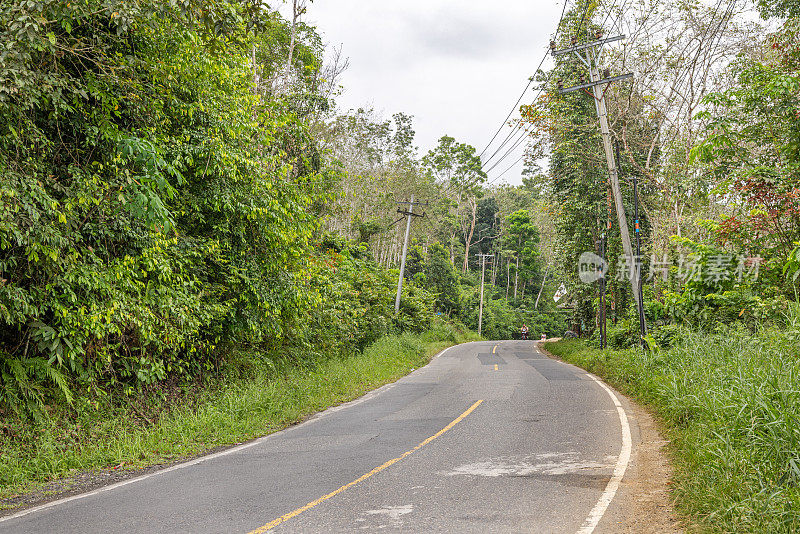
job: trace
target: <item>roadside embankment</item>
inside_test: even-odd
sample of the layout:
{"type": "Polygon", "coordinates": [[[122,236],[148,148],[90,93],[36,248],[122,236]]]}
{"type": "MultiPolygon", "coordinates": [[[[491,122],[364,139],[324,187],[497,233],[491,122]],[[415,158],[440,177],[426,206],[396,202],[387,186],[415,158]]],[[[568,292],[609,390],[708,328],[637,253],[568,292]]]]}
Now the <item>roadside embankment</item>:
{"type": "Polygon", "coordinates": [[[795,330],[764,330],[756,334],[743,330],[729,329],[711,334],[690,334],[681,339],[671,348],[650,352],[639,349],[619,350],[601,350],[589,347],[581,340],[568,340],[546,343],[544,347],[555,355],[598,375],[615,387],[652,408],[664,426],[675,466],[674,494],[679,512],[689,517],[700,530],[715,532],[795,532],[800,530],[800,361],[796,358],[800,348],[795,330]]]}

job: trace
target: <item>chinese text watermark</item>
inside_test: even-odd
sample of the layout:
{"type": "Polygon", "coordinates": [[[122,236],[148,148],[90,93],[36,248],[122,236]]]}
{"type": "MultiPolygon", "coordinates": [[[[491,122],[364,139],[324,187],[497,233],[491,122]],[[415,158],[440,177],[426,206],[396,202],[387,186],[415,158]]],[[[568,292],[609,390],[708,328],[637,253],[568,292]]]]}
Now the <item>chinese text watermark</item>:
{"type": "MultiPolygon", "coordinates": [[[[711,255],[689,254],[682,254],[672,261],[666,254],[660,258],[654,255],[648,257],[623,255],[618,256],[614,270],[614,278],[619,281],[633,280],[636,275],[645,272],[643,278],[649,282],[659,278],[664,281],[668,280],[671,270],[681,282],[701,282],[715,285],[730,282],[754,281],[758,278],[761,265],[764,261],[763,257],[738,254],[715,254],[711,255]]],[[[578,273],[581,281],[588,284],[603,278],[609,270],[609,263],[599,256],[591,252],[584,252],[579,259],[578,273]]]]}

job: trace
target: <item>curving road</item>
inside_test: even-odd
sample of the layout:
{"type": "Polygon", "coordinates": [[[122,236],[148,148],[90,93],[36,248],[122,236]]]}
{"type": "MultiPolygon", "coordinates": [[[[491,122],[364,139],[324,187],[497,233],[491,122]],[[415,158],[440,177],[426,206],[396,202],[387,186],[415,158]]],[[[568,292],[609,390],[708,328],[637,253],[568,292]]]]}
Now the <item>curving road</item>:
{"type": "Polygon", "coordinates": [[[327,411],[302,424],[233,449],[86,494],[54,502],[0,519],[0,532],[127,532],[357,532],[361,531],[444,532],[520,532],[567,533],[614,532],[612,519],[625,504],[616,494],[631,453],[631,440],[626,413],[615,393],[581,369],[545,357],[533,341],[469,343],[447,349],[425,367],[354,402],[327,411]]]}

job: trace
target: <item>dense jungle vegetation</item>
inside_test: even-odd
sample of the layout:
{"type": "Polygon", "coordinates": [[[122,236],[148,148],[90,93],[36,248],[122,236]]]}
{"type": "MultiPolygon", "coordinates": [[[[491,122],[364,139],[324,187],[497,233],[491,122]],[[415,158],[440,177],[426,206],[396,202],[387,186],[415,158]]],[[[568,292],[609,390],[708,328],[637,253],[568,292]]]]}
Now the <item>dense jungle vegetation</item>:
{"type": "MultiPolygon", "coordinates": [[[[275,411],[277,427],[325,404],[309,396],[280,412],[278,398],[295,398],[279,385],[288,381],[313,390],[331,372],[343,389],[327,403],[352,397],[349,381],[378,385],[422,363],[431,346],[465,339],[477,328],[481,278],[478,254],[494,254],[485,271],[484,337],[509,340],[527,322],[533,337],[575,331],[590,343],[570,351],[592,350],[606,359],[594,366],[636,386],[653,403],[683,399],[674,420],[678,426],[708,411],[672,382],[672,390],[631,378],[651,371],[663,353],[670,378],[704,376],[678,359],[694,354],[691,343],[723,345],[707,363],[726,375],[718,383],[763,379],[765,371],[731,363],[727,337],[768,347],[770,370],[793,357],[800,271],[800,6],[795,0],[695,2],[570,2],[554,38],[559,48],[617,31],[627,36],[624,45],[609,47],[600,62],[613,75],[633,71],[633,79],[607,86],[611,135],[618,144],[623,196],[630,223],[635,205],[631,177],[638,177],[647,352],[630,352],[637,365],[594,350],[600,341],[598,285],[579,281],[578,260],[607,234],[608,340],[611,348],[628,349],[641,341],[619,234],[609,208],[606,165],[592,97],[580,91],[561,95],[556,88],[580,83],[586,69],[570,56],[558,56],[552,69],[535,73],[535,90],[511,125],[524,135],[525,167],[521,185],[502,185],[488,176],[486,156],[444,131],[436,147],[424,152],[415,147],[413,118],[401,110],[388,119],[370,109],[341,109],[336,103],[346,59],[325,47],[317,29],[304,23],[307,4],[295,1],[290,21],[263,1],[172,1],[4,1],[0,9],[0,444],[5,451],[0,483],[10,485],[62,475],[70,469],[158,456],[122,443],[109,421],[116,418],[151,431],[156,420],[226,399],[228,408],[207,408],[198,429],[225,411],[253,405],[252,420],[275,411]],[[425,217],[413,220],[400,312],[393,307],[405,228],[396,203],[412,198],[426,200],[425,217]],[[104,444],[101,452],[74,452],[99,435],[104,444]],[[563,283],[568,293],[556,303],[553,294],[563,283]],[[381,372],[356,370],[380,361],[381,372]],[[397,357],[380,360],[377,346],[397,357]]],[[[764,477],[748,474],[751,492],[718,498],[742,513],[721,514],[732,524],[756,510],[735,508],[744,501],[791,510],[772,514],[776,524],[792,524],[796,492],[769,502],[752,495],[798,481],[794,437],[764,477]]],[[[253,425],[236,434],[197,438],[183,454],[257,435],[253,425]]],[[[692,513],[719,515],[720,504],[692,509],[692,513]]],[[[786,403],[787,385],[776,382],[774,393],[786,403]]],[[[177,429],[174,437],[151,440],[186,444],[177,429]]],[[[777,411],[796,422],[792,410],[777,411]]]]}

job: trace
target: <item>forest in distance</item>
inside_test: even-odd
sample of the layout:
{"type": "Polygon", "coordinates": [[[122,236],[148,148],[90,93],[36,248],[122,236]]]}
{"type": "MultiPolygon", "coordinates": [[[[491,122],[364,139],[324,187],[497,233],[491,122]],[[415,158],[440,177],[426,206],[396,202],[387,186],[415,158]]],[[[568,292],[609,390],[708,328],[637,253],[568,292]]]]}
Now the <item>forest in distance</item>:
{"type": "Polygon", "coordinates": [[[697,472],[679,479],[684,511],[743,532],[800,524],[800,396],[800,306],[800,2],[793,0],[658,1],[654,0],[568,0],[552,35],[554,50],[625,34],[624,44],[607,44],[597,66],[608,78],[632,72],[634,77],[607,84],[603,92],[620,180],[622,208],[640,249],[635,258],[625,254],[612,196],[595,99],[584,91],[558,90],[587,82],[588,69],[571,54],[556,55],[552,69],[537,71],[523,101],[484,152],[444,132],[430,151],[416,148],[413,116],[403,109],[388,118],[369,108],[343,109],[336,103],[347,58],[325,46],[319,30],[306,22],[315,4],[293,0],[288,18],[263,1],[13,0],[0,4],[0,442],[8,454],[0,463],[0,486],[16,488],[88,465],[110,465],[111,456],[57,462],[73,444],[110,432],[104,423],[124,412],[132,427],[147,427],[176,407],[194,405],[260,372],[268,379],[331,365],[395,338],[401,350],[424,354],[424,343],[456,343],[477,332],[483,291],[481,334],[485,339],[516,339],[524,323],[533,337],[560,337],[570,329],[582,338],[556,349],[653,403],[676,428],[688,428],[715,411],[697,394],[736,382],[738,416],[752,426],[730,426],[731,436],[711,425],[696,446],[727,436],[726,449],[763,451],[740,465],[743,490],[725,486],[722,473],[697,472]],[[519,156],[525,165],[517,186],[490,177],[486,169],[519,156]],[[394,309],[410,199],[414,201],[399,312],[394,309]],[[581,276],[588,255],[606,262],[603,301],[598,279],[581,276]],[[629,277],[635,269],[642,274],[644,337],[629,277]],[[711,339],[707,365],[719,369],[719,376],[699,367],[697,348],[711,339]],[[760,357],[724,344],[761,347],[760,357]],[[774,433],[764,453],[765,428],[774,433]],[[792,369],[774,379],[774,368],[792,369]]]}

